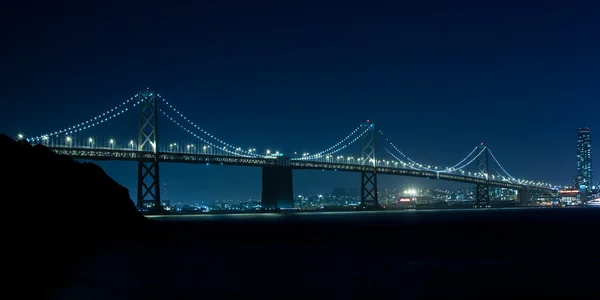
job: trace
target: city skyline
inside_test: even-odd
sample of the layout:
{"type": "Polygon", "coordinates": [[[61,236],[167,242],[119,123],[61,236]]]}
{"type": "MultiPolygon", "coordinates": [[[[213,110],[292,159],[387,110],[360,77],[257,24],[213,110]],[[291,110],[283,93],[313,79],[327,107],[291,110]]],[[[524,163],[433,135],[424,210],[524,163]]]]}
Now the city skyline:
{"type": "MultiPolygon", "coordinates": [[[[586,23],[595,20],[594,14],[584,8],[567,10],[555,3],[541,7],[521,2],[519,13],[483,5],[463,7],[438,3],[439,11],[424,5],[407,8],[392,4],[364,10],[351,6],[287,7],[249,6],[242,15],[219,3],[192,4],[188,10],[176,11],[171,5],[132,7],[108,3],[87,19],[91,25],[81,25],[82,11],[75,7],[59,8],[41,3],[39,10],[64,17],[59,23],[16,2],[5,19],[11,25],[3,29],[8,41],[3,59],[5,88],[0,93],[5,100],[0,116],[0,130],[10,135],[34,136],[76,124],[112,107],[147,87],[157,90],[202,128],[226,141],[250,149],[272,149],[287,153],[318,152],[344,137],[350,129],[367,120],[372,120],[411,158],[434,165],[448,166],[461,159],[471,148],[482,142],[490,146],[508,171],[515,176],[566,185],[573,182],[573,130],[581,127],[600,128],[599,118],[565,116],[565,107],[583,107],[593,114],[599,110],[596,99],[600,92],[595,84],[600,78],[599,40],[584,37],[595,33],[586,23]],[[36,20],[42,29],[25,31],[17,25],[23,19],[36,20]],[[134,40],[125,28],[136,29],[134,40]],[[545,13],[527,14],[542,9],[545,13]]],[[[169,182],[169,197],[182,199],[242,197],[260,194],[260,168],[161,164],[162,182],[169,182]]],[[[294,171],[294,190],[298,191],[360,186],[360,175],[336,172],[294,171]]],[[[129,119],[77,138],[118,139],[119,144],[137,138],[137,118],[129,119]]],[[[98,161],[109,175],[129,189],[135,200],[137,172],[135,163],[98,161]]],[[[194,139],[174,126],[164,126],[160,141],[185,145],[194,139]]],[[[387,176],[379,176],[382,188],[410,181],[444,188],[448,183],[387,176]]],[[[598,171],[598,159],[591,167],[598,171]]]]}
{"type": "Polygon", "coordinates": [[[579,128],[577,138],[577,177],[576,184],[575,188],[581,189],[582,184],[588,192],[590,192],[594,184],[593,185],[592,152],[592,139],[591,132],[590,128],[579,128]]]}

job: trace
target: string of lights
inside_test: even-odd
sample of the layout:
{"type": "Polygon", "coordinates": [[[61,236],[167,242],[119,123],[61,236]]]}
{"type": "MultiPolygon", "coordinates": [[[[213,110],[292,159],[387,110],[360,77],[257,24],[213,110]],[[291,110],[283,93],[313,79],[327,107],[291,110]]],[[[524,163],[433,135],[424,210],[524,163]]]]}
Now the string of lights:
{"type": "Polygon", "coordinates": [[[211,142],[203,138],[199,135],[190,130],[178,122],[172,117],[169,115],[163,110],[159,108],[159,111],[164,115],[171,121],[173,122],[185,131],[208,145],[224,152],[227,153],[231,154],[235,156],[248,157],[257,157],[260,155],[252,154],[251,155],[245,154],[241,154],[234,151],[236,150],[230,150],[225,147],[222,147],[211,142]]]}
{"type": "Polygon", "coordinates": [[[357,133],[361,126],[359,126],[343,139],[334,145],[322,151],[312,155],[304,156],[293,159],[297,160],[306,160],[317,159],[323,156],[334,154],[346,148],[351,145],[355,142],[370,130],[372,130],[372,124],[361,133],[349,142],[337,149],[335,149],[345,142],[357,133]]]}
{"type": "Polygon", "coordinates": [[[485,152],[486,148],[483,148],[481,151],[468,162],[460,167],[453,169],[457,171],[461,170],[472,163],[481,155],[485,152]]]}
{"type": "MultiPolygon", "coordinates": [[[[462,165],[461,167],[457,167],[468,159],[477,150],[477,146],[466,156],[460,161],[454,165],[450,167],[443,168],[439,167],[433,169],[424,165],[413,160],[405,154],[392,142],[387,138],[385,139],[394,150],[405,158],[410,162],[409,167],[411,164],[415,165],[419,167],[419,169],[425,170],[433,172],[448,173],[461,170],[467,166],[472,163],[479,154],[472,159],[466,164],[462,165]]],[[[382,131],[378,131],[382,136],[384,135],[382,131]]],[[[389,154],[396,158],[392,153],[389,154]]]]}
{"type": "MultiPolygon", "coordinates": [[[[528,180],[517,179],[508,173],[491,150],[487,146],[474,156],[478,148],[477,146],[466,156],[453,166],[445,168],[427,166],[416,162],[401,151],[396,145],[386,138],[386,142],[390,147],[383,147],[386,152],[396,160],[395,164],[401,163],[403,167],[408,167],[415,170],[423,170],[440,173],[449,173],[462,170],[471,164],[487,150],[488,150],[493,160],[502,172],[493,168],[493,173],[497,174],[499,179],[527,185],[557,187],[550,184],[528,180]],[[399,159],[394,153],[398,153],[407,160],[399,159]]],[[[215,149],[234,156],[245,157],[264,157],[251,150],[247,151],[226,142],[211,134],[190,120],[159,94],[156,96],[176,114],[170,115],[160,107],[159,111],[175,124],[191,135],[215,149]],[[190,128],[179,122],[176,118],[180,118],[186,121],[190,128]]],[[[31,142],[43,140],[58,136],[65,135],[69,138],[71,134],[81,132],[104,123],[126,113],[130,108],[138,105],[147,98],[141,94],[137,94],[129,99],[83,122],[53,132],[30,138],[25,139],[31,142]]],[[[310,160],[317,159],[337,153],[347,148],[355,143],[368,132],[373,129],[373,123],[364,129],[364,125],[359,126],[341,140],[329,148],[314,154],[293,158],[293,160],[310,160]]],[[[474,176],[484,176],[488,174],[475,173],[474,176]]],[[[383,132],[379,130],[379,134],[383,136],[383,132]]]]}
{"type": "Polygon", "coordinates": [[[503,172],[511,179],[515,181],[517,181],[516,179],[507,172],[499,162],[491,150],[491,149],[488,148],[489,152],[493,159],[503,172]]]}
{"type": "Polygon", "coordinates": [[[501,174],[494,168],[492,168],[496,175],[499,177],[504,181],[509,181],[511,180],[507,179],[507,177],[501,174]]]}
{"type": "MultiPolygon", "coordinates": [[[[116,106],[100,114],[85,121],[69,127],[56,131],[46,134],[31,138],[27,138],[26,140],[31,142],[35,142],[48,139],[51,137],[56,136],[63,134],[67,135],[82,131],[98,125],[103,123],[114,118],[123,114],[129,110],[125,106],[135,99],[139,97],[139,94],[136,95],[116,106]]],[[[142,99],[141,99],[132,105],[134,106],[140,103],[142,99]]]]}
{"type": "MultiPolygon", "coordinates": [[[[405,166],[407,166],[415,170],[421,170],[423,169],[416,168],[413,166],[409,164],[406,164],[400,159],[392,153],[389,149],[384,147],[384,148],[388,154],[392,156],[395,159],[399,161],[405,166]]],[[[459,168],[452,170],[455,171],[459,171],[474,161],[478,156],[476,156],[468,163],[459,168]]],[[[443,170],[445,171],[433,171],[431,172],[444,173],[451,173],[451,171],[447,170],[443,170]]],[[[482,153],[484,152],[480,152],[480,154],[482,153]]]]}
{"type": "MultiPolygon", "coordinates": [[[[424,166],[424,165],[417,162],[413,160],[405,154],[397,147],[386,137],[386,142],[397,152],[405,158],[411,163],[419,167],[420,169],[435,172],[440,172],[440,169],[442,168],[434,169],[436,168],[432,169],[424,166]]],[[[384,136],[383,132],[379,130],[379,134],[383,136],[384,136]]]]}
{"type": "Polygon", "coordinates": [[[252,152],[244,150],[240,147],[234,146],[226,142],[211,134],[193,122],[184,115],[182,113],[159,94],[156,95],[167,105],[171,108],[176,115],[184,120],[194,128],[210,138],[226,147],[234,148],[238,151],[253,157],[257,157],[258,155],[252,152]]]}
{"type": "Polygon", "coordinates": [[[398,161],[405,167],[407,166],[415,170],[421,170],[415,167],[411,164],[409,164],[403,161],[392,153],[388,148],[384,147],[384,150],[391,156],[398,161]]]}
{"type": "Polygon", "coordinates": [[[461,164],[465,161],[476,151],[478,147],[474,147],[472,151],[462,160],[453,166],[448,168],[450,171],[454,170],[457,166],[461,164]]]}

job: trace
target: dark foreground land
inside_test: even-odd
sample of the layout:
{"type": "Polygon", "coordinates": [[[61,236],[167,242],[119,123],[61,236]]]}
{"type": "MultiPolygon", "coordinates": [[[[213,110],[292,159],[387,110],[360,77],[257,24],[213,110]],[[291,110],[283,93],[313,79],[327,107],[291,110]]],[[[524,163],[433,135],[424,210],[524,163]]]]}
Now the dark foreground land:
{"type": "Polygon", "coordinates": [[[600,288],[597,283],[600,276],[599,209],[499,209],[493,210],[287,214],[229,215],[209,216],[169,216],[153,218],[149,229],[136,238],[107,246],[94,255],[73,265],[69,274],[71,279],[57,291],[58,295],[84,299],[185,299],[269,296],[280,298],[312,298],[359,299],[368,296],[390,296],[405,299],[421,299],[433,296],[456,299],[475,295],[482,298],[527,299],[549,296],[567,299],[582,298],[590,299],[600,296],[600,288]]]}
{"type": "Polygon", "coordinates": [[[473,295],[479,299],[532,299],[544,297],[555,299],[600,299],[600,289],[597,285],[600,274],[600,209],[501,209],[388,212],[358,212],[238,215],[163,216],[147,219],[138,212],[130,198],[129,191],[110,178],[97,165],[77,162],[67,157],[56,155],[46,147],[13,140],[0,133],[0,196],[3,201],[2,234],[2,253],[3,291],[5,299],[235,299],[239,298],[318,299],[371,299],[386,296],[405,299],[421,299],[436,296],[446,299],[463,299],[473,295]]]}

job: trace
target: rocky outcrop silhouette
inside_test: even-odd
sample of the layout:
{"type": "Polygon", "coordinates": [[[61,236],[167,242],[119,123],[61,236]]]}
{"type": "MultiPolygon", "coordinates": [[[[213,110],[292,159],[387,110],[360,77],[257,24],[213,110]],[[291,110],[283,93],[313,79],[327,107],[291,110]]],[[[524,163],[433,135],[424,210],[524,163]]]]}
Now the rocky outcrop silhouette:
{"type": "Polygon", "coordinates": [[[4,244],[8,246],[9,259],[14,259],[13,263],[19,263],[13,270],[13,277],[23,276],[22,280],[31,281],[35,278],[40,279],[43,283],[50,284],[62,270],[66,269],[73,260],[99,247],[107,242],[118,239],[133,239],[146,228],[147,219],[140,214],[131,200],[128,190],[113,180],[96,164],[78,162],[66,156],[58,155],[43,145],[33,146],[25,141],[16,141],[5,135],[0,133],[0,197],[2,201],[4,244]]]}

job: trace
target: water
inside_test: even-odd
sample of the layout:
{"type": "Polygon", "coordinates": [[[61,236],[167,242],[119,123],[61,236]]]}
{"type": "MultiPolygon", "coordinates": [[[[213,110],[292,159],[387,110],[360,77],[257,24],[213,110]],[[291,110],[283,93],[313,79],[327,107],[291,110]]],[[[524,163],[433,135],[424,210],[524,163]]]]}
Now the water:
{"type": "Polygon", "coordinates": [[[506,292],[508,288],[530,288],[539,293],[544,291],[556,296],[565,291],[572,297],[573,293],[594,285],[581,284],[587,274],[594,274],[600,264],[596,256],[582,253],[598,253],[597,237],[586,235],[596,233],[600,210],[582,209],[488,209],[482,210],[404,211],[230,215],[160,216],[152,217],[158,224],[156,239],[142,242],[124,242],[108,246],[93,256],[72,267],[70,282],[58,290],[56,295],[64,299],[160,299],[205,297],[219,293],[224,297],[275,294],[281,298],[322,296],[351,299],[359,295],[395,294],[406,299],[417,299],[423,296],[467,296],[493,287],[506,292]],[[579,279],[577,285],[563,283],[565,276],[579,279]],[[540,277],[547,281],[546,285],[538,285],[540,277]]]}

